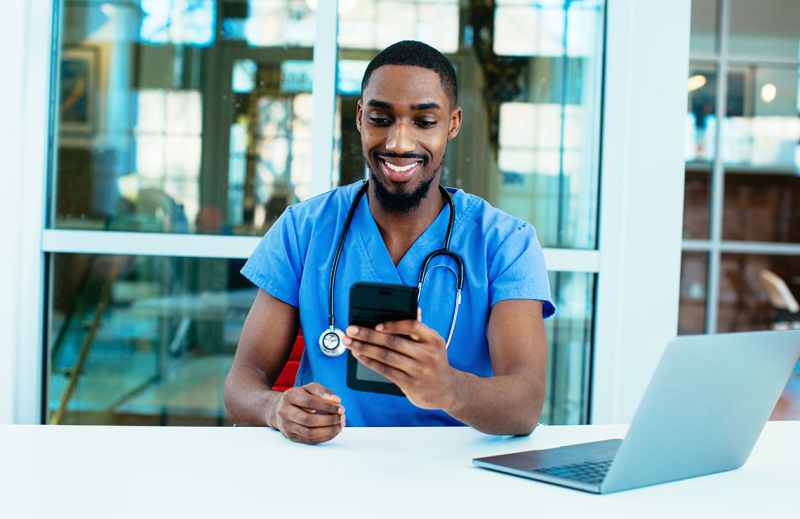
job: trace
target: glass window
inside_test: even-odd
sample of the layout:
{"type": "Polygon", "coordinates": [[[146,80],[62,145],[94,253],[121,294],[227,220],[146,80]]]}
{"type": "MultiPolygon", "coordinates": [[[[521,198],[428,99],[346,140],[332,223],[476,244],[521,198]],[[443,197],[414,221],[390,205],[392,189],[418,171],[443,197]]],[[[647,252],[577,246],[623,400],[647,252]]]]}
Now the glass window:
{"type": "Polygon", "coordinates": [[[793,306],[790,301],[800,301],[800,257],[751,254],[722,254],[721,259],[720,297],[718,332],[754,331],[785,328],[789,323],[797,322],[800,326],[800,316],[786,308],[793,306]],[[772,297],[773,287],[779,287],[780,297],[772,297]]]}
{"type": "Polygon", "coordinates": [[[685,185],[683,219],[683,239],[709,239],[710,211],[711,165],[693,164],[687,164],[685,175],[685,185]]]}
{"type": "Polygon", "coordinates": [[[794,0],[730,0],[730,36],[729,53],[734,56],[787,59],[796,60],[800,55],[800,26],[797,22],[800,18],[800,3],[794,0]]]}
{"type": "Polygon", "coordinates": [[[690,48],[690,54],[702,54],[706,55],[715,53],[716,49],[717,7],[717,0],[692,0],[691,4],[691,25],[690,48]]]}
{"type": "MultiPolygon", "coordinates": [[[[318,0],[134,0],[112,3],[101,0],[64,0],[56,134],[57,159],[53,174],[49,229],[262,236],[287,206],[310,197],[313,54],[318,0]]],[[[599,0],[533,2],[499,1],[488,7],[461,0],[340,0],[332,183],[336,186],[364,178],[361,144],[354,120],[363,72],[375,53],[400,39],[418,39],[434,45],[450,58],[458,73],[465,124],[447,154],[442,172],[444,184],[462,188],[535,225],[543,246],[596,249],[599,174],[599,140],[604,2],[599,0]]],[[[225,424],[222,388],[245,316],[257,291],[237,273],[244,260],[49,253],[47,413],[58,423],[225,424]]],[[[550,274],[559,316],[546,322],[552,354],[548,365],[548,399],[543,420],[552,423],[586,423],[589,411],[589,381],[596,274],[562,272],[550,274]]]]}
{"type": "Polygon", "coordinates": [[[223,17],[221,25],[221,33],[226,40],[242,41],[253,47],[313,47],[316,29],[315,15],[316,3],[302,0],[217,0],[223,10],[223,17]]]}
{"type": "Polygon", "coordinates": [[[231,364],[245,318],[258,290],[238,272],[246,260],[70,254],[52,254],[50,258],[50,304],[47,317],[47,342],[49,346],[48,409],[49,419],[61,423],[162,425],[217,425],[227,423],[222,396],[223,383],[231,364]]]}
{"type": "Polygon", "coordinates": [[[60,229],[86,229],[149,232],[262,235],[285,206],[308,197],[310,184],[311,64],[315,30],[315,12],[305,0],[198,1],[190,2],[140,0],[122,3],[66,0],[64,7],[63,49],[60,70],[60,99],[57,141],[58,159],[54,176],[55,194],[49,226],[60,229]]]}
{"type": "Polygon", "coordinates": [[[682,253],[681,272],[680,303],[679,310],[678,331],[679,335],[703,334],[705,329],[707,294],[708,254],[700,252],[689,252],[685,251],[682,253]]]}
{"type": "MultiPolygon", "coordinates": [[[[710,252],[683,251],[679,316],[679,334],[761,330],[794,326],[794,322],[770,299],[763,272],[770,271],[787,284],[784,293],[796,299],[798,287],[795,282],[799,256],[770,255],[775,249],[766,242],[800,244],[800,184],[797,180],[800,172],[800,103],[797,62],[800,57],[800,4],[792,0],[768,0],[761,2],[746,0],[693,0],[690,51],[697,59],[715,50],[722,60],[717,64],[705,64],[694,60],[690,63],[689,94],[689,112],[687,116],[684,239],[711,240],[703,246],[710,252]],[[764,242],[763,254],[757,254],[759,245],[750,246],[751,254],[720,254],[721,242],[764,242]],[[717,65],[726,67],[729,71],[724,79],[727,98],[722,115],[716,110],[717,65]],[[724,187],[722,205],[710,199],[712,178],[724,187]],[[710,236],[709,225],[711,221],[721,222],[721,236],[710,236]],[[730,35],[727,49],[719,49],[719,31],[730,35]],[[706,294],[706,285],[719,282],[719,291],[706,294]],[[705,326],[707,312],[716,312],[717,320],[705,326]],[[729,19],[729,27],[715,28],[715,22],[729,19]],[[721,269],[708,269],[718,259],[721,269]],[[717,137],[721,137],[721,150],[715,147],[717,137]],[[724,167],[711,166],[717,158],[724,167]]],[[[799,365],[770,419],[797,419],[800,415],[800,369],[799,365]]]]}
{"type": "Polygon", "coordinates": [[[783,175],[754,171],[735,171],[726,173],[722,230],[723,240],[733,240],[765,242],[800,243],[800,177],[783,175]]]}
{"type": "Polygon", "coordinates": [[[548,424],[586,424],[589,420],[589,385],[591,366],[591,354],[594,318],[594,305],[596,281],[596,274],[572,272],[549,272],[549,278],[553,299],[557,311],[554,317],[545,321],[549,347],[546,398],[541,420],[548,424]]]}
{"type": "Polygon", "coordinates": [[[690,162],[712,162],[715,154],[717,126],[716,109],[717,90],[716,69],[714,63],[692,62],[690,66],[689,77],[687,82],[688,98],[686,130],[685,161],[690,162]]]}
{"type": "Polygon", "coordinates": [[[445,53],[453,53],[458,50],[459,38],[459,0],[339,0],[339,21],[338,42],[341,49],[358,49],[379,51],[395,42],[408,39],[423,41],[445,53]]]}
{"type": "Polygon", "coordinates": [[[687,84],[688,98],[684,153],[686,164],[684,206],[684,226],[683,237],[691,239],[707,239],[709,235],[710,210],[710,187],[712,163],[715,156],[717,127],[716,108],[716,67],[713,63],[691,62],[687,84]]]}
{"type": "MultiPolygon", "coordinates": [[[[245,319],[258,290],[238,272],[245,260],[136,256],[53,254],[50,258],[50,292],[52,296],[48,314],[47,342],[49,346],[48,419],[59,423],[151,425],[227,425],[222,397],[223,384],[232,360],[245,319]]],[[[553,272],[549,273],[554,301],[560,311],[545,322],[551,351],[548,359],[547,400],[542,418],[545,423],[571,424],[588,423],[588,395],[596,274],[553,272]]]]}
{"type": "MultiPolygon", "coordinates": [[[[544,247],[596,248],[598,193],[598,152],[604,5],[602,1],[550,2],[542,5],[525,2],[500,2],[488,13],[471,3],[443,10],[436,26],[446,35],[464,26],[458,46],[441,43],[440,48],[456,67],[464,122],[459,136],[451,142],[442,169],[442,182],[482,197],[496,207],[533,224],[544,247]],[[531,31],[526,21],[535,21],[537,30],[531,31]]],[[[339,90],[337,124],[340,137],[335,168],[343,185],[365,177],[360,141],[355,122],[356,105],[361,89],[339,90]]],[[[342,35],[352,33],[350,16],[341,16],[339,28],[341,47],[338,64],[341,76],[354,61],[367,62],[375,55],[376,46],[366,42],[343,44],[342,35]]],[[[418,37],[416,25],[409,20],[392,38],[381,44],[418,37]]]]}
{"type": "Polygon", "coordinates": [[[732,169],[743,168],[751,171],[756,169],[765,173],[795,175],[800,172],[800,102],[798,96],[798,85],[799,77],[797,67],[779,67],[764,65],[732,66],[729,88],[729,106],[725,121],[723,159],[732,169]]]}

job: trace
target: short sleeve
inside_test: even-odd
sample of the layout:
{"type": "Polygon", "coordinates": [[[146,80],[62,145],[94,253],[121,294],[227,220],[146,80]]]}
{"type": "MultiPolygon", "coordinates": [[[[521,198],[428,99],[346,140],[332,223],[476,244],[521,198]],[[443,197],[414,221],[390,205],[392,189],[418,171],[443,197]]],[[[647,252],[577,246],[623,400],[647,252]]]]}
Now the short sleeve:
{"type": "Polygon", "coordinates": [[[302,274],[302,258],[298,243],[298,236],[291,209],[289,206],[266,234],[250,257],[241,271],[243,275],[261,289],[280,300],[295,307],[299,306],[299,290],[302,274]]]}
{"type": "Polygon", "coordinates": [[[543,252],[537,239],[535,231],[531,225],[522,222],[514,228],[500,245],[490,259],[489,274],[489,300],[491,306],[502,300],[521,299],[541,300],[543,304],[542,310],[544,319],[553,316],[555,309],[551,297],[548,277],[543,252]]]}

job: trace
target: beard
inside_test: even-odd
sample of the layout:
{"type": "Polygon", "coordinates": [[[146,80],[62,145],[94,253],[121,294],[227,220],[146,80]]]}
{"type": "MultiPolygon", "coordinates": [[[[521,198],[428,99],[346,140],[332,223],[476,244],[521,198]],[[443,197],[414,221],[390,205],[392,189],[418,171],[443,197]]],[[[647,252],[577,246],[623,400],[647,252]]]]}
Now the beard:
{"type": "MultiPolygon", "coordinates": [[[[422,200],[426,198],[432,183],[441,168],[444,156],[441,163],[433,170],[429,177],[421,179],[418,185],[411,192],[394,192],[390,191],[373,169],[369,161],[364,160],[367,163],[370,175],[370,179],[373,183],[375,187],[375,193],[376,199],[383,210],[389,213],[400,214],[409,214],[416,210],[421,204],[422,200]]],[[[428,161],[423,161],[423,165],[428,161]]]]}

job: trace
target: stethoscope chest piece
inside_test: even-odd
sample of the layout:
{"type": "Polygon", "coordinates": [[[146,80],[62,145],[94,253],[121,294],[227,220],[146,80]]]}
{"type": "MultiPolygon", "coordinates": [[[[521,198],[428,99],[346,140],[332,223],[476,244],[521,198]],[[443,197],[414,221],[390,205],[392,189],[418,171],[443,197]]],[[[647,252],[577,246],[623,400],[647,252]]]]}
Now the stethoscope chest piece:
{"type": "MultiPolygon", "coordinates": [[[[339,357],[346,349],[343,343],[344,335],[343,331],[335,327],[334,306],[334,292],[337,268],[346,237],[355,211],[360,199],[367,190],[368,185],[365,181],[355,196],[345,220],[343,229],[340,235],[330,272],[328,298],[328,329],[322,332],[319,341],[320,348],[324,355],[331,357],[339,357]]],[[[446,344],[448,348],[452,337],[461,300],[461,293],[464,281],[464,266],[460,256],[449,248],[452,235],[455,216],[455,207],[448,191],[440,185],[439,188],[450,209],[449,220],[443,248],[435,251],[427,256],[420,271],[418,285],[420,290],[424,284],[428,265],[433,258],[440,255],[450,256],[457,263],[458,269],[456,275],[457,289],[456,304],[449,334],[446,344]]],[[[449,265],[448,269],[453,270],[449,265]]]]}
{"type": "Polygon", "coordinates": [[[319,340],[319,346],[324,355],[331,357],[337,357],[343,354],[346,349],[342,341],[344,337],[344,332],[337,328],[331,327],[323,332],[319,340]]]}

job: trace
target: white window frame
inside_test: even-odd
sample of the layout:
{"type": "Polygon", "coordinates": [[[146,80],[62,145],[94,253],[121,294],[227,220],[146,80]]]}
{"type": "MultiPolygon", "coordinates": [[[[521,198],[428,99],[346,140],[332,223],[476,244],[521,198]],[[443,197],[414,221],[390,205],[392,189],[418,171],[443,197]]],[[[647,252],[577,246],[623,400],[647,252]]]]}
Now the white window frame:
{"type": "Polygon", "coordinates": [[[0,261],[1,280],[0,305],[0,423],[41,423],[43,373],[44,283],[41,239],[44,222],[46,175],[50,158],[48,126],[51,85],[53,1],[32,0],[28,2],[13,2],[3,6],[3,15],[0,19],[0,46],[9,50],[1,60],[7,73],[0,85],[0,92],[8,104],[0,121],[0,154],[3,158],[2,186],[0,190],[0,205],[3,209],[3,224],[0,228],[0,241],[4,249],[0,261]]]}
{"type": "MultiPolygon", "coordinates": [[[[683,143],[688,55],[690,0],[608,0],[607,15],[599,243],[599,250],[544,249],[549,271],[598,273],[593,361],[591,423],[629,422],[667,341],[676,335],[677,322],[683,190],[683,143]]],[[[2,230],[3,243],[19,244],[1,264],[3,278],[12,282],[11,288],[0,293],[0,309],[7,310],[0,349],[0,376],[0,395],[13,395],[0,400],[0,423],[42,423],[46,361],[43,344],[45,293],[44,254],[56,252],[214,257],[247,257],[259,241],[253,237],[98,232],[45,229],[48,159],[51,50],[53,0],[32,0],[9,4],[0,20],[0,34],[10,42],[5,48],[22,48],[24,60],[14,62],[11,86],[0,86],[12,115],[0,121],[0,135],[16,137],[2,140],[3,156],[11,159],[12,181],[0,190],[0,205],[8,209],[11,225],[2,230]]],[[[331,187],[337,14],[334,2],[319,2],[314,57],[314,119],[311,138],[315,150],[310,184],[315,195],[331,187]]]]}

